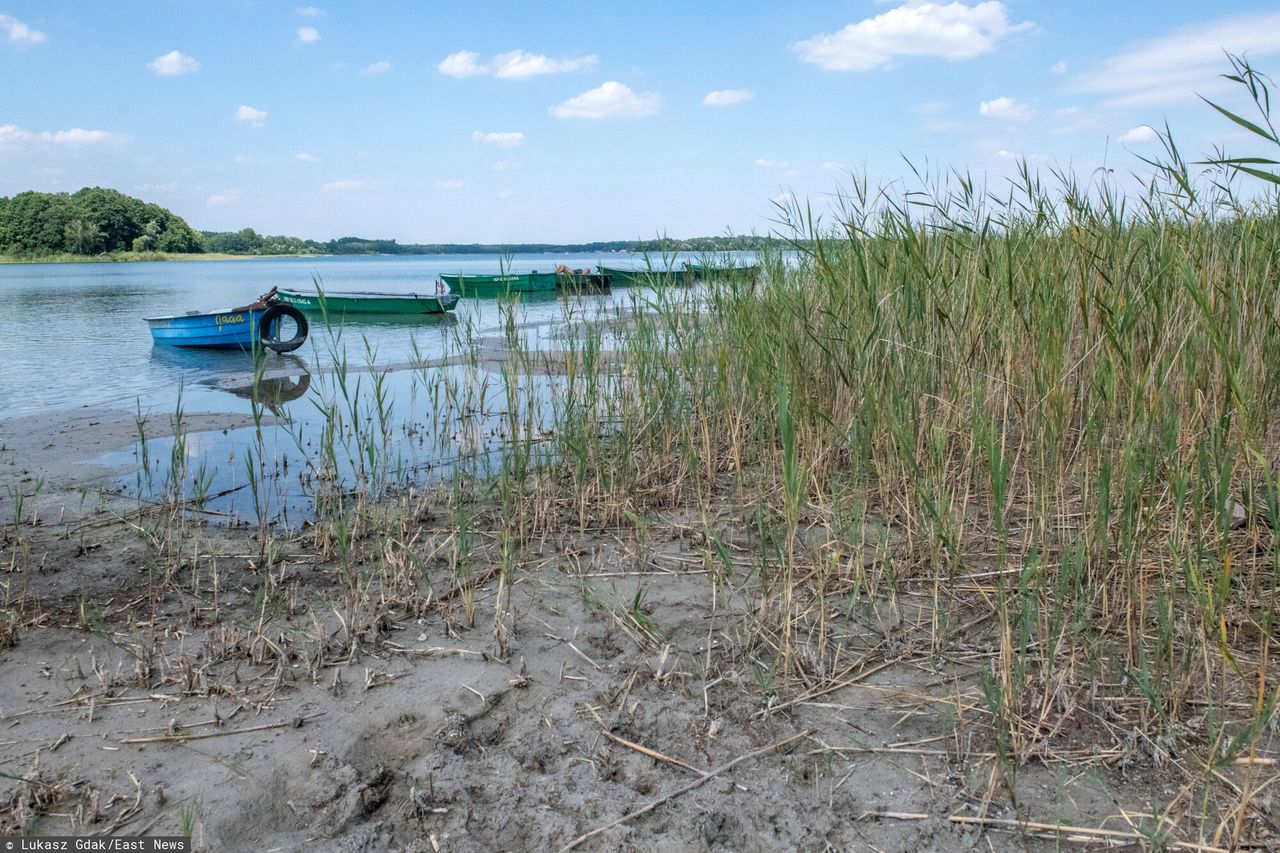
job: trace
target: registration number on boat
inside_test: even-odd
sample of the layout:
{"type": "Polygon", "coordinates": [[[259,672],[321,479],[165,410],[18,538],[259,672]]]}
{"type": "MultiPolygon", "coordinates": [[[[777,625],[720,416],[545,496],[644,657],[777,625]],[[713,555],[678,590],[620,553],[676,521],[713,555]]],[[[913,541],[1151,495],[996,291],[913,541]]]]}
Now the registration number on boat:
{"type": "Polygon", "coordinates": [[[243,314],[226,314],[224,315],[216,315],[215,320],[218,326],[237,324],[245,322],[243,314]]]}

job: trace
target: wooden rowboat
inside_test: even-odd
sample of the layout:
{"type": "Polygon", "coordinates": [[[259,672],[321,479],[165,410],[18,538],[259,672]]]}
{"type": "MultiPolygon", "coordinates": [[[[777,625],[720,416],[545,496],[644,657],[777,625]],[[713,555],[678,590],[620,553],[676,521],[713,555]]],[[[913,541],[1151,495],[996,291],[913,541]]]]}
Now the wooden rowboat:
{"type": "Polygon", "coordinates": [[[296,307],[276,301],[274,289],[253,304],[204,312],[192,311],[185,314],[146,318],[154,342],[172,346],[251,350],[265,347],[281,353],[294,351],[306,341],[308,326],[304,316],[296,307]],[[293,333],[292,338],[284,338],[290,328],[293,333]]]}
{"type": "Polygon", "coordinates": [[[692,277],[685,265],[675,266],[667,268],[625,268],[607,267],[602,265],[598,267],[600,274],[609,277],[613,286],[651,286],[656,284],[681,285],[691,283],[692,277]]]}
{"type": "Polygon", "coordinates": [[[459,300],[456,294],[447,292],[422,294],[350,291],[346,292],[329,291],[307,292],[282,289],[277,292],[280,299],[305,311],[322,312],[334,317],[355,314],[386,315],[409,315],[440,314],[454,310],[459,300]]]}
{"type": "Polygon", "coordinates": [[[448,287],[451,292],[464,296],[498,296],[514,293],[527,293],[552,292],[556,289],[557,277],[555,273],[540,273],[535,271],[528,273],[507,273],[488,275],[441,274],[441,278],[448,287]]]}

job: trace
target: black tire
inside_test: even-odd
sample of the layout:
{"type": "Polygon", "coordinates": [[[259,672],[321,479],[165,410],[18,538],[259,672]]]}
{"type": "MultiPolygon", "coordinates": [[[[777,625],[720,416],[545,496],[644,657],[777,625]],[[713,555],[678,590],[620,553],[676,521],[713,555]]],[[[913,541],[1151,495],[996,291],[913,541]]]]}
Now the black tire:
{"type": "Polygon", "coordinates": [[[278,303],[267,308],[260,318],[258,326],[259,338],[263,345],[277,353],[288,353],[300,348],[308,336],[309,328],[306,318],[300,310],[290,304],[278,303]],[[280,318],[288,317],[294,320],[298,330],[292,339],[282,341],[276,337],[280,318]]]}

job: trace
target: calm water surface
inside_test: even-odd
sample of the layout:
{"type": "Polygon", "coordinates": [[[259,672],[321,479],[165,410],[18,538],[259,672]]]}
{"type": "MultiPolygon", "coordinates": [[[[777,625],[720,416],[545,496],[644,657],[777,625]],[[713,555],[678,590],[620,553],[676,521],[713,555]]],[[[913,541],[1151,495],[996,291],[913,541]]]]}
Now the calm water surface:
{"type": "MultiPolygon", "coordinates": [[[[0,265],[0,418],[34,412],[96,406],[171,412],[181,389],[188,411],[246,411],[246,402],[215,388],[218,377],[252,368],[247,354],[153,346],[145,317],[215,309],[248,303],[274,286],[309,289],[316,278],[329,290],[376,290],[392,292],[431,292],[441,272],[486,273],[499,271],[497,256],[440,255],[434,256],[292,258],[187,262],[0,265]]],[[[382,364],[409,360],[415,344],[424,356],[445,355],[460,323],[493,334],[501,323],[496,299],[462,299],[453,322],[429,318],[416,323],[348,322],[344,334],[354,362],[363,363],[366,339],[382,364]]],[[[594,268],[601,257],[516,256],[509,265],[515,271],[552,270],[558,264],[594,268]]],[[[524,305],[523,318],[531,322],[554,320],[564,313],[559,299],[544,299],[524,305]]],[[[314,365],[323,342],[313,327],[312,339],[293,355],[314,365]]],[[[620,289],[612,295],[584,297],[588,303],[630,305],[633,294],[620,289]]],[[[630,257],[610,255],[606,262],[631,261],[630,257]]]]}

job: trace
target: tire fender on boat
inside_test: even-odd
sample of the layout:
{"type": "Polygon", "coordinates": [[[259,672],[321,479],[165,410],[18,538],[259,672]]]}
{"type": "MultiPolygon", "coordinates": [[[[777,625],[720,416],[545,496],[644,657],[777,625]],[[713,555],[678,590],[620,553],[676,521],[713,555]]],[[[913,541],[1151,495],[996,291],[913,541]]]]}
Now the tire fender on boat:
{"type": "Polygon", "coordinates": [[[278,353],[292,352],[302,346],[308,335],[309,329],[307,321],[303,313],[291,304],[277,303],[268,307],[261,316],[258,323],[259,339],[264,346],[278,353]],[[297,331],[290,340],[281,340],[277,337],[279,320],[285,317],[291,318],[296,322],[297,331]]]}

